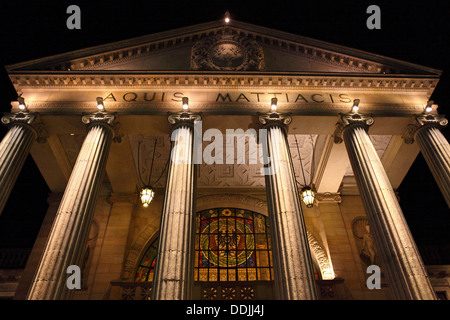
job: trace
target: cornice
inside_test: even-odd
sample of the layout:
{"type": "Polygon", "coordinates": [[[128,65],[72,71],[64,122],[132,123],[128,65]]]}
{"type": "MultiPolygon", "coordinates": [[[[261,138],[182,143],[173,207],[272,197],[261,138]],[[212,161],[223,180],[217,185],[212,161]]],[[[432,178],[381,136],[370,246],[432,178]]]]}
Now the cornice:
{"type": "Polygon", "coordinates": [[[298,89],[327,89],[378,90],[392,90],[433,91],[440,79],[430,77],[420,77],[416,78],[410,75],[394,76],[342,74],[328,74],[324,75],[310,74],[221,74],[209,74],[205,72],[182,74],[166,74],[132,73],[122,74],[118,72],[112,73],[93,74],[73,73],[68,72],[62,73],[47,73],[41,74],[35,73],[13,73],[9,75],[12,82],[16,89],[39,88],[53,89],[58,88],[103,88],[144,89],[189,88],[224,88],[255,89],[276,88],[293,90],[298,89]]]}

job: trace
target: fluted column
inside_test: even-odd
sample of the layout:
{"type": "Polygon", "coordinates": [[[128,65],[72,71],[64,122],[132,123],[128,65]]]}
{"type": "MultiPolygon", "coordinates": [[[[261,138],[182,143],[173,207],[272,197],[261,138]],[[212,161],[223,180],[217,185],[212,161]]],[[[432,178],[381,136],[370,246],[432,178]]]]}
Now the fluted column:
{"type": "Polygon", "coordinates": [[[435,180],[441,191],[448,206],[450,208],[450,145],[440,130],[448,124],[448,120],[444,116],[428,114],[423,114],[416,117],[417,123],[415,133],[415,138],[435,180]]]}
{"type": "Polygon", "coordinates": [[[28,294],[28,299],[35,300],[53,300],[66,299],[70,297],[70,291],[65,284],[69,276],[66,272],[68,266],[73,265],[81,266],[83,254],[85,249],[94,211],[97,195],[105,168],[110,146],[114,133],[111,125],[116,115],[99,112],[95,114],[83,116],[82,120],[88,127],[88,133],[83,143],[61,201],[37,271],[28,294]]]}
{"type": "Polygon", "coordinates": [[[7,133],[0,143],[0,214],[1,214],[13,188],[34,141],[37,137],[37,132],[32,126],[32,124],[35,119],[35,115],[27,112],[21,112],[4,115],[1,119],[2,123],[9,126],[9,129],[7,133]]]}
{"type": "Polygon", "coordinates": [[[345,144],[354,174],[379,254],[393,294],[396,299],[410,300],[435,299],[435,295],[429,280],[421,258],[399,204],[382,164],[373,146],[367,131],[374,122],[372,117],[354,113],[342,115],[335,134],[335,142],[339,143],[343,141],[339,133],[342,133],[345,144]]]}
{"type": "Polygon", "coordinates": [[[291,121],[291,117],[275,113],[259,116],[259,121],[267,131],[267,147],[270,160],[265,174],[267,195],[272,236],[272,251],[274,258],[275,284],[279,300],[309,300],[318,299],[312,259],[303,215],[291,156],[287,138],[286,127],[291,121]]]}
{"type": "Polygon", "coordinates": [[[169,122],[174,125],[172,135],[171,159],[169,163],[161,221],[158,251],[153,282],[152,292],[154,300],[186,300],[191,298],[191,294],[193,282],[193,273],[195,210],[195,175],[194,152],[194,121],[200,120],[200,115],[185,112],[183,113],[169,115],[169,122]]]}

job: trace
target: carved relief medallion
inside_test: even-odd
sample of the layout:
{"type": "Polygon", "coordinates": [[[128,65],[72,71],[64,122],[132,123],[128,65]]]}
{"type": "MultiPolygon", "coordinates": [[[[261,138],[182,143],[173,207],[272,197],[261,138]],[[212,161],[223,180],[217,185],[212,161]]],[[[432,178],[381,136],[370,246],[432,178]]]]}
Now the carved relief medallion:
{"type": "Polygon", "coordinates": [[[262,48],[257,42],[247,38],[239,36],[226,34],[213,36],[197,41],[193,46],[191,50],[191,70],[240,71],[260,71],[264,69],[264,56],[262,48]]]}

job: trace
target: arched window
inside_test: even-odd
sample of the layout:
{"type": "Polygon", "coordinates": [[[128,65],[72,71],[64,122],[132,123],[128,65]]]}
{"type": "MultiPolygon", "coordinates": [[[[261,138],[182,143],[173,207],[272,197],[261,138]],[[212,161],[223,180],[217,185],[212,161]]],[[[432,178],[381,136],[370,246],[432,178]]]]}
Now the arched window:
{"type": "Polygon", "coordinates": [[[273,262],[272,258],[269,223],[265,216],[248,210],[231,208],[219,208],[201,211],[197,215],[196,223],[194,281],[251,281],[264,280],[269,281],[273,280],[273,262]]]}
{"type": "Polygon", "coordinates": [[[153,281],[154,270],[158,244],[158,238],[156,238],[147,249],[140,262],[136,272],[135,281],[143,282],[144,281],[153,281]]]}
{"type": "MultiPolygon", "coordinates": [[[[222,281],[273,281],[273,265],[269,224],[268,218],[258,213],[248,210],[232,208],[216,208],[198,212],[196,216],[195,249],[194,281],[199,282],[222,281]]],[[[142,257],[136,272],[135,281],[152,281],[157,250],[158,239],[155,239],[142,257]]]]}

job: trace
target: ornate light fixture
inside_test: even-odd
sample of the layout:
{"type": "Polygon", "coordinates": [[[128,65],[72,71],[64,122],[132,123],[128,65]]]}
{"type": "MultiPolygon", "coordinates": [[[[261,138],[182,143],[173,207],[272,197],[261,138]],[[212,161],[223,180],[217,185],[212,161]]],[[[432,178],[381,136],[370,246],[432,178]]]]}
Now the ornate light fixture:
{"type": "Polygon", "coordinates": [[[315,193],[314,192],[310,187],[306,186],[307,187],[303,187],[301,191],[301,196],[302,200],[308,208],[312,208],[314,204],[315,197],[315,193]]]}
{"type": "Polygon", "coordinates": [[[306,180],[300,152],[296,135],[294,135],[296,143],[298,155],[303,176],[303,181],[305,185],[300,184],[297,180],[297,182],[301,187],[302,185],[301,194],[301,199],[305,204],[307,208],[312,208],[314,204],[315,198],[315,192],[314,192],[312,183],[314,164],[314,144],[312,138],[312,136],[310,136],[311,140],[312,150],[312,159],[311,163],[310,182],[307,186],[306,184],[306,180]]]}
{"type": "Polygon", "coordinates": [[[19,104],[19,109],[22,111],[27,111],[27,108],[23,97],[18,97],[17,100],[19,104]]]}
{"type": "Polygon", "coordinates": [[[144,208],[147,208],[152,201],[155,195],[155,193],[151,185],[150,184],[154,159],[156,148],[157,139],[155,137],[155,141],[153,151],[152,161],[150,169],[149,178],[148,182],[146,185],[143,181],[140,174],[140,168],[139,161],[140,157],[139,153],[140,149],[140,144],[139,142],[138,149],[138,165],[139,177],[142,184],[143,185],[140,192],[140,199],[144,208]]]}
{"type": "Polygon", "coordinates": [[[144,208],[147,208],[152,201],[154,197],[155,193],[151,186],[144,186],[141,190],[140,194],[140,198],[144,208]]]}
{"type": "Polygon", "coordinates": [[[96,98],[97,102],[97,107],[99,111],[105,111],[104,105],[103,103],[103,99],[102,97],[98,97],[96,98]]]}

